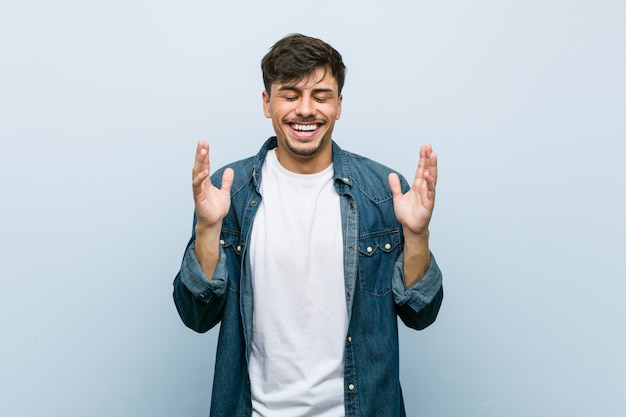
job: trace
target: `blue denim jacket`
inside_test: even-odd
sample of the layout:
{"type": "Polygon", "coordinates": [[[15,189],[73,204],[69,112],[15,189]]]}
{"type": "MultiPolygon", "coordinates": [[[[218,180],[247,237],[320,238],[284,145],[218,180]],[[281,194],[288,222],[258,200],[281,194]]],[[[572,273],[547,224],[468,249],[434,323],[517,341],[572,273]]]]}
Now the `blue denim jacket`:
{"type": "MultiPolygon", "coordinates": [[[[398,317],[410,328],[422,329],[433,323],[438,313],[443,295],[441,273],[432,255],[428,272],[417,284],[407,290],[403,275],[403,230],[394,214],[392,197],[387,178],[391,170],[369,159],[344,151],[333,141],[334,186],[339,194],[343,227],[345,296],[350,326],[345,339],[344,368],[345,417],[397,417],[405,415],[399,376],[398,317]]],[[[205,332],[221,322],[216,358],[210,416],[215,417],[251,416],[251,398],[247,362],[249,358],[253,313],[250,263],[247,249],[254,217],[262,198],[259,192],[262,165],[268,150],[277,146],[275,138],[270,138],[256,156],[229,165],[236,172],[231,191],[231,207],[222,224],[220,260],[211,281],[205,276],[194,254],[195,233],[191,238],[186,250],[180,270],[174,281],[174,300],[184,324],[198,332],[205,332]]],[[[220,185],[223,168],[212,176],[212,183],[220,185]]],[[[400,177],[404,193],[409,187],[405,179],[400,177]]]]}

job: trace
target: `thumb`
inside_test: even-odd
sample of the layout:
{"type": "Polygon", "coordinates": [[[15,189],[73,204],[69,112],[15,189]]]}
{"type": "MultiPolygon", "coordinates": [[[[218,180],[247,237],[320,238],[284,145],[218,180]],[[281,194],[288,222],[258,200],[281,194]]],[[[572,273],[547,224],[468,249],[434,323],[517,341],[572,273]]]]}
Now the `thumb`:
{"type": "Polygon", "coordinates": [[[390,173],[388,177],[388,180],[391,191],[394,199],[398,197],[402,196],[402,193],[400,181],[398,175],[395,173],[390,173]]]}
{"type": "Polygon", "coordinates": [[[222,176],[222,179],[221,190],[225,191],[230,193],[230,191],[234,178],[234,173],[233,169],[229,168],[227,168],[224,172],[222,176]]]}

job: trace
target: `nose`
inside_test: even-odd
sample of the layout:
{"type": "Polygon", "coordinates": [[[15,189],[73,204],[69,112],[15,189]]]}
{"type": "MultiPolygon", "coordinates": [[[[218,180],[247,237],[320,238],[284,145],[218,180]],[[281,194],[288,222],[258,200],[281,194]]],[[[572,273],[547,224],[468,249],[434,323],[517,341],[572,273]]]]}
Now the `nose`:
{"type": "Polygon", "coordinates": [[[299,101],[296,110],[296,114],[301,117],[310,117],[314,116],[316,112],[315,108],[315,104],[312,97],[302,97],[299,101]]]}

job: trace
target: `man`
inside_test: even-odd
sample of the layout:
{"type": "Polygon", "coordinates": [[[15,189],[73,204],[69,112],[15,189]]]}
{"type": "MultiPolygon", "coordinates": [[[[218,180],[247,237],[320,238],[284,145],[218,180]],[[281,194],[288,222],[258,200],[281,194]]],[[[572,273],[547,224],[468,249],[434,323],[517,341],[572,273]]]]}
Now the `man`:
{"type": "Polygon", "coordinates": [[[332,139],[333,124],[340,118],[345,68],[340,54],[324,41],[300,35],[291,35],[277,42],[261,61],[265,88],[262,95],[265,116],[271,119],[276,136],[267,140],[257,155],[230,165],[210,175],[209,144],[199,141],[192,173],[195,206],[194,229],[174,285],[174,300],[183,322],[195,331],[204,332],[221,322],[212,394],[211,417],[249,416],[347,416],[396,417],[405,415],[399,380],[398,315],[407,326],[421,330],[435,321],[443,296],[440,272],[429,250],[429,221],[433,211],[438,161],[430,146],[423,146],[412,186],[389,168],[341,149],[332,139]]]}

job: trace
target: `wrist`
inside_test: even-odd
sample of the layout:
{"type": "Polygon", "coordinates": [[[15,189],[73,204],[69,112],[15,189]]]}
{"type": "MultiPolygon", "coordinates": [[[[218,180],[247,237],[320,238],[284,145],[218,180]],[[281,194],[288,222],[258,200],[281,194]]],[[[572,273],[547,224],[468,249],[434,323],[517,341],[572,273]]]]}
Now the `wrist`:
{"type": "Polygon", "coordinates": [[[428,244],[429,237],[430,233],[428,228],[422,231],[416,232],[408,230],[405,227],[403,230],[405,244],[416,245],[428,244]]]}
{"type": "Polygon", "coordinates": [[[410,232],[404,234],[404,267],[405,283],[407,288],[412,286],[424,276],[428,270],[430,262],[429,237],[429,230],[420,233],[410,232]]]}
{"type": "Polygon", "coordinates": [[[194,231],[195,229],[196,240],[212,240],[219,239],[221,232],[221,221],[213,225],[208,225],[198,222],[195,226],[194,231]]]}

